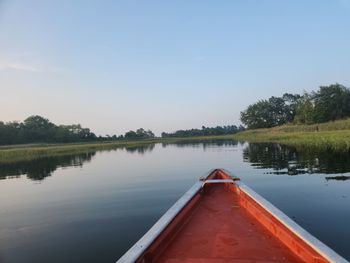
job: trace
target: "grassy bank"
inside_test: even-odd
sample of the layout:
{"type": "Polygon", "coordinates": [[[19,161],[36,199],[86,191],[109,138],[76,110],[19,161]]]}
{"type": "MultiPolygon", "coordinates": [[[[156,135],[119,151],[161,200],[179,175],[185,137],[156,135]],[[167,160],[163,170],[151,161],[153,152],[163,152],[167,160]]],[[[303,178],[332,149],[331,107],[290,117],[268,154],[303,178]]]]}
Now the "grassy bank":
{"type": "Polygon", "coordinates": [[[187,142],[204,141],[224,139],[232,139],[232,135],[224,136],[204,136],[198,137],[176,138],[156,138],[148,140],[122,141],[97,142],[66,144],[30,144],[22,145],[0,146],[0,163],[9,163],[21,161],[26,161],[48,157],[86,153],[95,151],[110,150],[121,148],[130,148],[143,146],[156,143],[167,143],[167,144],[179,142],[187,142]]]}
{"type": "Polygon", "coordinates": [[[248,130],[234,135],[212,136],[191,137],[183,138],[157,138],[149,140],[123,141],[99,142],[68,144],[32,144],[26,145],[0,146],[0,163],[10,163],[14,162],[38,159],[48,157],[86,153],[95,151],[110,150],[121,148],[129,148],[143,146],[156,143],[164,143],[168,144],[182,142],[193,142],[217,140],[229,140],[233,139],[237,140],[253,142],[271,142],[280,143],[306,149],[311,148],[316,148],[325,150],[330,149],[340,151],[350,151],[350,119],[314,125],[287,125],[266,129],[248,130]]]}
{"type": "Polygon", "coordinates": [[[249,130],[236,134],[234,138],[251,142],[272,142],[285,144],[294,146],[298,148],[316,148],[329,149],[341,151],[350,151],[350,119],[338,121],[311,125],[285,125],[268,129],[263,129],[249,130]]]}
{"type": "Polygon", "coordinates": [[[109,150],[118,148],[123,147],[130,147],[136,145],[149,144],[150,142],[143,141],[145,142],[116,142],[94,143],[68,144],[39,144],[31,145],[11,146],[9,147],[5,146],[0,148],[0,163],[7,163],[21,161],[38,159],[46,157],[68,155],[78,154],[101,150],[109,150]]]}

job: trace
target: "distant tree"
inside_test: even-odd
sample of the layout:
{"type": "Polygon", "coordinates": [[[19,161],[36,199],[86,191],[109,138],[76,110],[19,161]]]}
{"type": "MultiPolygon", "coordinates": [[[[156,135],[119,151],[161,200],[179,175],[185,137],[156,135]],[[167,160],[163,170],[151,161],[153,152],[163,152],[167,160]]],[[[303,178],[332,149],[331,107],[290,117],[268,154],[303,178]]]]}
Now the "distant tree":
{"type": "Polygon", "coordinates": [[[127,139],[133,139],[137,138],[137,133],[134,131],[129,131],[125,133],[124,137],[127,139]]]}
{"type": "Polygon", "coordinates": [[[24,141],[21,134],[21,125],[17,122],[10,122],[5,124],[4,122],[0,122],[0,144],[4,145],[5,144],[10,144],[21,143],[24,141]],[[21,136],[21,137],[19,136],[20,134],[21,136]]]}
{"type": "Polygon", "coordinates": [[[83,140],[81,141],[88,140],[92,140],[97,138],[95,134],[91,132],[89,128],[84,128],[79,124],[74,124],[72,125],[68,125],[60,126],[68,130],[72,137],[73,137],[77,140],[83,140]]]}
{"type": "Polygon", "coordinates": [[[146,137],[146,131],[142,128],[140,128],[136,130],[136,132],[137,138],[141,139],[146,137]]]}
{"type": "Polygon", "coordinates": [[[27,129],[37,130],[42,129],[48,129],[53,127],[55,125],[52,123],[47,119],[38,115],[34,115],[29,117],[24,120],[24,124],[27,129]]]}
{"type": "Polygon", "coordinates": [[[300,98],[300,96],[296,94],[290,94],[286,93],[281,97],[271,97],[267,100],[261,100],[256,103],[249,105],[247,109],[241,112],[241,121],[249,128],[267,128],[287,123],[292,121],[296,114],[297,103],[300,98]]]}
{"type": "Polygon", "coordinates": [[[298,102],[296,110],[296,115],[294,119],[294,123],[299,124],[310,124],[314,123],[314,106],[313,95],[309,93],[305,92],[301,97],[298,102]]]}
{"type": "Polygon", "coordinates": [[[280,97],[270,97],[268,101],[268,105],[269,117],[268,122],[270,126],[275,126],[283,124],[289,121],[288,120],[289,109],[287,108],[286,107],[284,99],[280,97]]]}
{"type": "MultiPolygon", "coordinates": [[[[58,126],[54,124],[47,119],[38,115],[34,115],[29,117],[22,122],[7,122],[9,123],[0,122],[0,145],[8,144],[29,143],[38,143],[43,142],[47,143],[56,142],[68,142],[89,141],[98,139],[95,134],[90,131],[90,129],[81,127],[81,124],[67,125],[62,125],[58,126]]],[[[105,139],[102,136],[101,139],[105,139]]]]}
{"type": "Polygon", "coordinates": [[[350,116],[350,90],[344,86],[339,84],[334,84],[329,86],[321,86],[318,92],[314,96],[314,121],[317,123],[329,121],[333,121],[339,119],[350,116]]]}
{"type": "Polygon", "coordinates": [[[142,128],[140,128],[135,131],[130,131],[125,133],[124,138],[127,139],[146,139],[153,138],[155,137],[154,133],[150,130],[146,130],[142,128]]]}
{"type": "Polygon", "coordinates": [[[285,94],[281,97],[272,97],[267,100],[262,100],[249,106],[245,111],[241,112],[241,121],[249,128],[266,128],[292,122],[303,124],[308,124],[325,122],[350,117],[350,89],[340,84],[333,84],[329,86],[321,86],[317,92],[305,93],[301,96],[296,94],[285,94]]]}
{"type": "Polygon", "coordinates": [[[75,135],[75,134],[73,135],[71,131],[66,127],[68,126],[61,125],[56,128],[56,132],[54,137],[54,141],[59,142],[72,142],[78,139],[75,135]]]}
{"type": "Polygon", "coordinates": [[[54,136],[55,132],[56,126],[47,119],[37,115],[33,115],[24,120],[23,125],[25,139],[26,141],[41,142],[50,142],[54,136]]]}
{"type": "Polygon", "coordinates": [[[216,135],[233,134],[245,129],[244,128],[243,126],[238,127],[234,125],[229,125],[227,126],[207,127],[203,126],[199,129],[182,130],[178,130],[172,133],[161,132],[161,136],[164,138],[169,137],[186,137],[205,136],[216,135]]]}
{"type": "Polygon", "coordinates": [[[244,124],[249,128],[255,129],[256,128],[268,128],[274,126],[274,124],[272,120],[272,114],[270,111],[270,103],[266,100],[261,100],[256,103],[248,106],[246,110],[241,112],[241,118],[240,118],[243,124],[244,124]]]}
{"type": "Polygon", "coordinates": [[[155,137],[154,133],[150,130],[147,130],[146,133],[147,138],[154,138],[155,137]]]}
{"type": "Polygon", "coordinates": [[[283,94],[282,98],[284,101],[284,107],[285,121],[288,122],[292,122],[296,116],[298,104],[301,97],[299,94],[292,94],[286,93],[284,94],[283,94]]]}

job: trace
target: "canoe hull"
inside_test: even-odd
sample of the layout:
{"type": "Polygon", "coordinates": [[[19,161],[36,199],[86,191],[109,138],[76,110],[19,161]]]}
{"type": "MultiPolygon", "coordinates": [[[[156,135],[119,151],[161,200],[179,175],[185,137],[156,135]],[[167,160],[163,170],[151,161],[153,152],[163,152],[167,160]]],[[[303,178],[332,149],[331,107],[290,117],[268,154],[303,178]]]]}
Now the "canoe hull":
{"type": "Polygon", "coordinates": [[[203,181],[198,182],[165,213],[162,217],[118,262],[205,262],[287,262],[347,262],[346,260],[308,233],[271,204],[240,181],[231,181],[232,177],[223,170],[217,169],[210,173],[208,177],[203,181]]]}

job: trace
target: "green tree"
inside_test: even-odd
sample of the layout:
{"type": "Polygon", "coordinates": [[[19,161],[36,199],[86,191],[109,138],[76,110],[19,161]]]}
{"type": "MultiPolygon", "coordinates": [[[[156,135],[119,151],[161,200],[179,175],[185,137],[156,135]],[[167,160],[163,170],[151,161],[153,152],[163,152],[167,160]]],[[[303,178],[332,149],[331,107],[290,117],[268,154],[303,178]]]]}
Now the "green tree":
{"type": "Polygon", "coordinates": [[[125,133],[124,138],[129,139],[144,139],[153,138],[155,137],[154,133],[150,130],[146,130],[142,128],[140,128],[135,131],[130,131],[125,133]]]}
{"type": "Polygon", "coordinates": [[[284,101],[284,108],[285,118],[286,122],[292,122],[296,116],[298,104],[301,97],[299,94],[295,94],[285,93],[282,97],[284,101]]]}
{"type": "Polygon", "coordinates": [[[176,132],[170,133],[162,132],[161,135],[163,137],[186,137],[203,136],[218,135],[229,134],[233,134],[238,132],[244,130],[243,126],[238,127],[235,125],[228,125],[226,126],[207,127],[203,126],[200,128],[202,129],[179,130],[175,131],[176,132]]]}
{"type": "Polygon", "coordinates": [[[241,112],[241,121],[249,128],[267,128],[275,126],[284,124],[292,121],[296,114],[297,103],[300,98],[300,96],[296,94],[290,94],[286,93],[281,97],[271,97],[267,100],[261,100],[256,103],[249,105],[247,109],[241,112]]]}
{"type": "MultiPolygon", "coordinates": [[[[86,141],[97,140],[96,135],[90,131],[90,129],[81,127],[81,124],[67,125],[62,125],[58,126],[52,123],[47,119],[38,115],[34,115],[27,118],[22,123],[18,122],[7,122],[9,123],[0,122],[0,145],[8,144],[29,143],[52,142],[71,142],[86,141]]],[[[101,137],[101,141],[107,139],[106,137],[101,137]]]]}
{"type": "Polygon", "coordinates": [[[249,128],[268,128],[273,126],[272,116],[270,110],[270,105],[269,101],[265,100],[261,100],[256,103],[248,106],[246,110],[241,112],[241,118],[240,118],[243,124],[244,124],[249,128]]]}
{"type": "Polygon", "coordinates": [[[293,121],[297,124],[310,124],[314,123],[314,108],[313,95],[309,93],[305,92],[298,101],[296,111],[296,115],[293,121]]]}
{"type": "Polygon", "coordinates": [[[318,123],[323,122],[329,121],[333,121],[339,119],[350,116],[350,90],[344,86],[339,84],[335,84],[328,86],[321,86],[318,92],[314,96],[314,121],[318,123]]]}
{"type": "Polygon", "coordinates": [[[24,120],[23,127],[25,131],[24,135],[26,141],[41,142],[48,142],[54,137],[55,131],[56,126],[47,119],[37,115],[33,115],[24,120]]]}

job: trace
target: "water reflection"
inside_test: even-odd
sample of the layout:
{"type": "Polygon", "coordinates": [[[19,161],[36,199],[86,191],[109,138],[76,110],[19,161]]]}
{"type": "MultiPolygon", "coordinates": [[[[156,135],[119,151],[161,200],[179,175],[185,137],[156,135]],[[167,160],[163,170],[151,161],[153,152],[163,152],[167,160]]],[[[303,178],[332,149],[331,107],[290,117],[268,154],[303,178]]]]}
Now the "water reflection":
{"type": "Polygon", "coordinates": [[[144,154],[148,152],[152,152],[155,146],[155,144],[153,143],[151,144],[149,144],[137,146],[129,146],[126,148],[124,149],[128,152],[133,153],[144,154]]]}
{"type": "MultiPolygon", "coordinates": [[[[0,179],[18,178],[23,175],[32,180],[40,181],[51,175],[57,169],[61,167],[66,167],[83,166],[83,163],[90,162],[93,156],[95,156],[97,151],[92,151],[81,154],[49,157],[28,161],[22,161],[11,163],[0,163],[0,179]]],[[[201,147],[205,150],[206,148],[215,146],[220,147],[236,146],[239,142],[235,141],[220,140],[206,141],[187,141],[173,143],[162,143],[162,147],[165,148],[171,145],[182,148],[189,147],[201,147]]],[[[143,155],[147,153],[151,153],[154,149],[156,144],[154,143],[136,146],[131,146],[119,148],[120,150],[124,150],[129,153],[143,155]]],[[[102,150],[105,151],[112,151],[119,150],[118,149],[114,149],[102,150]]]]}
{"type": "Polygon", "coordinates": [[[215,146],[216,147],[220,147],[224,146],[225,147],[232,146],[236,146],[240,143],[238,141],[234,140],[229,140],[225,139],[223,140],[192,140],[194,141],[189,140],[181,141],[174,143],[162,143],[163,148],[165,148],[169,146],[175,146],[180,148],[195,147],[201,147],[205,150],[207,148],[215,146]]]}
{"type": "Polygon", "coordinates": [[[310,174],[315,173],[343,173],[350,172],[350,153],[344,152],[313,150],[309,149],[305,151],[299,151],[294,147],[269,143],[250,143],[243,150],[243,158],[245,162],[249,162],[253,166],[259,169],[273,169],[272,174],[283,174],[294,175],[310,173],[310,174]]]}
{"type": "MultiPolygon", "coordinates": [[[[320,151],[308,149],[307,151],[299,151],[293,147],[283,145],[268,143],[246,143],[243,149],[243,160],[250,163],[254,167],[260,169],[273,169],[272,174],[279,174],[294,175],[310,173],[343,173],[350,172],[350,153],[330,151],[320,151]]],[[[79,154],[45,158],[29,161],[24,161],[7,164],[0,164],[0,179],[13,178],[17,178],[23,175],[32,180],[42,180],[50,175],[57,169],[61,167],[76,166],[81,166],[85,163],[91,161],[92,157],[96,155],[96,151],[79,154]]],[[[195,141],[186,141],[174,143],[162,143],[162,148],[172,147],[185,148],[201,148],[205,150],[209,148],[235,147],[243,144],[237,141],[231,140],[195,141]]],[[[151,153],[155,148],[155,143],[137,146],[133,146],[124,148],[119,148],[119,150],[124,150],[129,153],[142,155],[151,153]]],[[[326,180],[348,180],[350,177],[341,176],[335,177],[327,177],[326,180]]]]}
{"type": "Polygon", "coordinates": [[[17,178],[25,174],[29,179],[36,180],[42,180],[47,177],[51,175],[57,168],[61,167],[82,166],[86,162],[90,162],[92,158],[97,152],[90,152],[77,155],[60,156],[54,157],[48,157],[40,159],[29,161],[24,161],[6,164],[0,164],[0,179],[13,178],[17,178]]]}
{"type": "Polygon", "coordinates": [[[28,180],[0,180],[0,262],[87,262],[114,262],[145,233],[168,208],[187,191],[200,175],[205,175],[211,168],[222,167],[238,175],[244,182],[270,201],[312,234],[343,255],[350,259],[350,253],[348,247],[350,234],[349,221],[350,174],[340,174],[350,171],[350,160],[349,153],[319,152],[309,149],[301,151],[294,148],[275,144],[250,144],[227,141],[196,142],[186,141],[175,144],[151,144],[138,147],[118,148],[89,153],[47,158],[31,161],[8,164],[0,164],[0,178],[15,178],[25,174],[28,180]],[[286,176],[309,172],[335,173],[321,176],[286,176]],[[84,165],[84,169],[67,169],[60,171],[59,167],[78,166],[84,165]],[[281,176],[261,176],[267,172],[285,174],[281,176]],[[51,179],[39,184],[29,180],[42,180],[51,175],[51,179]],[[267,168],[264,170],[254,170],[254,168],[267,168]]]}
{"type": "Polygon", "coordinates": [[[63,167],[75,167],[80,166],[82,167],[84,163],[90,162],[97,152],[107,152],[119,150],[124,150],[131,153],[144,154],[147,152],[151,152],[154,148],[156,144],[146,144],[148,145],[136,146],[137,147],[131,146],[119,148],[87,152],[80,154],[70,155],[56,156],[46,157],[34,160],[26,161],[22,161],[10,163],[0,163],[0,179],[12,179],[21,177],[23,175],[32,180],[40,181],[51,175],[57,169],[63,167]]]}
{"type": "Polygon", "coordinates": [[[350,176],[331,176],[329,177],[325,177],[326,180],[329,181],[327,180],[332,180],[345,181],[350,179],[350,176]]]}

